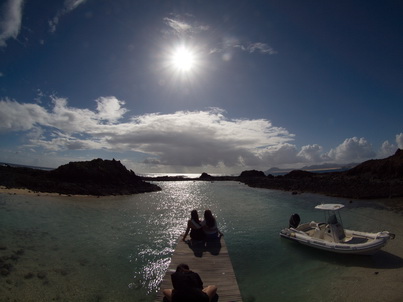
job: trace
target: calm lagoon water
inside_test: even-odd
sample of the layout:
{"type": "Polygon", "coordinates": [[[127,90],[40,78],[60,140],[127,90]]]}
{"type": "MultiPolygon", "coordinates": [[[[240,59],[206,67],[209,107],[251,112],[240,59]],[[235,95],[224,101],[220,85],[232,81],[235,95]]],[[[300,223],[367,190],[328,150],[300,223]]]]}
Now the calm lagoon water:
{"type": "Polygon", "coordinates": [[[0,301],[154,301],[159,283],[164,275],[179,236],[183,233],[191,209],[200,209],[200,214],[209,207],[216,216],[221,230],[224,234],[244,301],[321,301],[332,291],[332,282],[349,263],[368,260],[335,255],[300,246],[279,237],[280,228],[287,227],[289,216],[298,212],[303,220],[321,220],[323,214],[312,209],[318,203],[342,203],[348,206],[342,213],[344,226],[368,231],[391,230],[401,216],[379,208],[369,207],[363,202],[350,204],[346,200],[310,194],[292,195],[288,192],[251,188],[236,182],[217,182],[185,181],[181,182],[160,182],[161,192],[120,197],[89,198],[10,195],[0,194],[0,256],[13,265],[11,272],[8,276],[0,276],[0,301]]]}

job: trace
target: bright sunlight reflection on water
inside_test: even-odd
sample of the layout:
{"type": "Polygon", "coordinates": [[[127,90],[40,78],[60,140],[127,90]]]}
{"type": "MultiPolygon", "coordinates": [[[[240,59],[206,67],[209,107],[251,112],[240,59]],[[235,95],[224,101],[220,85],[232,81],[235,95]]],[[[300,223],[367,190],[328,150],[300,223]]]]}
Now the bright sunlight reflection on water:
{"type": "MultiPolygon", "coordinates": [[[[327,282],[345,270],[346,258],[335,260],[334,256],[303,249],[279,238],[279,230],[287,225],[289,215],[295,212],[299,213],[303,220],[320,220],[323,215],[312,210],[314,206],[322,202],[337,203],[345,201],[312,194],[292,195],[286,192],[250,188],[236,182],[220,182],[182,181],[157,183],[163,190],[155,193],[100,198],[0,195],[0,247],[0,257],[12,257],[14,251],[22,251],[6,282],[0,282],[0,291],[5,301],[50,301],[54,300],[73,301],[154,301],[159,285],[168,267],[179,236],[183,234],[192,209],[197,209],[202,217],[205,209],[211,209],[217,218],[220,230],[224,233],[226,242],[244,301],[322,301],[324,294],[333,291],[331,283],[327,282]],[[34,276],[28,280],[23,276],[34,276]],[[295,285],[291,291],[289,284],[295,285]]],[[[398,233],[401,217],[381,210],[349,207],[342,219],[349,227],[371,231],[388,230],[398,233]]]]}
{"type": "Polygon", "coordinates": [[[186,182],[172,182],[164,184],[164,192],[153,193],[153,201],[149,200],[150,211],[146,213],[141,222],[150,226],[143,230],[143,236],[156,239],[151,243],[147,242],[144,246],[140,247],[138,253],[132,255],[131,261],[136,261],[141,263],[145,263],[142,270],[134,273],[134,282],[128,284],[130,288],[140,286],[147,289],[147,293],[158,291],[158,286],[162,279],[169,265],[171,256],[179,236],[184,233],[187,219],[189,218],[191,209],[198,209],[202,215],[206,202],[205,197],[200,188],[206,184],[202,182],[184,181],[186,182]]]}

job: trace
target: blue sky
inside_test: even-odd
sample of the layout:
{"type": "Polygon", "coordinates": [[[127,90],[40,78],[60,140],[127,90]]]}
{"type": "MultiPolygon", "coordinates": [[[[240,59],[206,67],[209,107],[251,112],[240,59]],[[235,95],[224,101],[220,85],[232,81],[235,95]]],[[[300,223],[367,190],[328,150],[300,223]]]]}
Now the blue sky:
{"type": "Polygon", "coordinates": [[[236,174],[248,169],[266,170],[272,167],[285,168],[327,163],[349,163],[390,156],[399,148],[403,148],[403,3],[399,1],[227,1],[34,0],[2,0],[0,6],[0,161],[49,167],[95,158],[116,159],[137,173],[157,172],[220,173],[236,174]]]}

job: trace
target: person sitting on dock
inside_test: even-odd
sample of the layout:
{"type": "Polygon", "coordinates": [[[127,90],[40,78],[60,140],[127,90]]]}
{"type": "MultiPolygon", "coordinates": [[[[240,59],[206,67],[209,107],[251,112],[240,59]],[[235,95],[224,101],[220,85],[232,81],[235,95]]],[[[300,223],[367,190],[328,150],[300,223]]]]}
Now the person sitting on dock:
{"type": "Polygon", "coordinates": [[[177,267],[176,272],[171,275],[172,285],[173,283],[173,289],[167,289],[163,290],[164,297],[164,301],[175,302],[208,302],[212,300],[212,298],[216,296],[217,288],[215,285],[210,285],[204,288],[203,287],[203,283],[199,275],[191,270],[187,264],[179,264],[177,267]]]}
{"type": "Polygon", "coordinates": [[[191,213],[191,219],[187,221],[189,222],[187,224],[187,228],[182,240],[185,241],[187,236],[190,230],[190,238],[193,240],[198,241],[202,241],[205,239],[205,235],[200,221],[199,218],[197,210],[192,210],[191,213]]]}
{"type": "Polygon", "coordinates": [[[211,211],[212,210],[206,210],[204,213],[204,221],[202,222],[203,230],[206,236],[206,240],[209,241],[219,239],[222,235],[218,228],[216,220],[211,211]]]}

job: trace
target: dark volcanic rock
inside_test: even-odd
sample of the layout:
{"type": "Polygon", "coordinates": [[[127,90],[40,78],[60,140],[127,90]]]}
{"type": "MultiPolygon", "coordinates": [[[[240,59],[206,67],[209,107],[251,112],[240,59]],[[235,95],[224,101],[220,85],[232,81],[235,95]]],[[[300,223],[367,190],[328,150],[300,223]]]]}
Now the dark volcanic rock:
{"type": "Polygon", "coordinates": [[[349,198],[363,199],[401,197],[403,196],[403,150],[399,149],[394,155],[385,159],[367,161],[350,170],[342,172],[315,173],[299,170],[295,170],[283,176],[266,175],[261,171],[254,170],[244,171],[238,176],[212,176],[203,172],[199,178],[169,177],[139,177],[132,171],[128,171],[119,161],[98,159],[88,162],[75,162],[64,165],[53,171],[46,171],[24,168],[14,168],[6,166],[0,166],[0,185],[17,188],[26,188],[33,191],[48,192],[55,192],[67,194],[112,195],[131,194],[161,190],[158,186],[146,182],[143,180],[158,181],[239,181],[253,187],[284,190],[296,193],[303,192],[309,192],[349,198]]]}
{"type": "Polygon", "coordinates": [[[199,178],[199,179],[204,180],[214,180],[214,177],[204,172],[203,172],[199,178]]]}
{"type": "Polygon", "coordinates": [[[284,178],[291,179],[297,179],[312,178],[315,174],[311,172],[300,170],[293,170],[284,176],[284,178]]]}
{"type": "Polygon", "coordinates": [[[394,155],[389,157],[385,159],[375,160],[370,160],[358,165],[345,173],[347,175],[352,176],[356,176],[386,180],[399,178],[403,178],[403,150],[398,149],[394,155]]]}
{"type": "Polygon", "coordinates": [[[251,173],[251,177],[239,177],[240,181],[252,187],[275,189],[297,192],[308,192],[324,194],[332,196],[360,199],[403,197],[403,151],[399,149],[394,155],[385,159],[377,160],[370,160],[363,163],[350,170],[342,172],[324,173],[315,173],[299,170],[295,170],[283,176],[278,176],[274,177],[270,175],[265,178],[261,177],[252,177],[259,174],[251,173]]]}
{"type": "Polygon", "coordinates": [[[46,192],[51,192],[63,194],[82,195],[95,195],[99,196],[112,195],[124,195],[156,191],[161,189],[157,186],[144,181],[132,171],[127,170],[119,161],[110,160],[95,159],[91,161],[77,162],[71,162],[56,169],[51,171],[47,171],[25,168],[0,167],[0,185],[17,188],[26,188],[33,191],[46,192]]]}
{"type": "Polygon", "coordinates": [[[262,171],[252,170],[246,170],[248,171],[243,171],[238,177],[237,179],[241,182],[246,184],[249,186],[254,187],[265,188],[266,179],[267,179],[266,175],[262,171]]]}
{"type": "Polygon", "coordinates": [[[265,177],[267,176],[263,173],[265,172],[254,170],[247,170],[249,171],[244,171],[240,174],[239,178],[252,178],[261,177],[265,177]]]}

